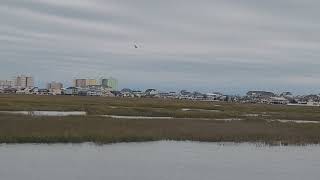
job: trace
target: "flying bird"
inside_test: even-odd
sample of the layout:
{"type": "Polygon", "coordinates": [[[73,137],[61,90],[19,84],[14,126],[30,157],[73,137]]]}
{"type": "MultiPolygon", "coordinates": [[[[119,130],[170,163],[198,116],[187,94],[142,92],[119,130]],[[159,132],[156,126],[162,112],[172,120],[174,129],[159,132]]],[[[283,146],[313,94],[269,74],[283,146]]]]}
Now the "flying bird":
{"type": "Polygon", "coordinates": [[[132,46],[136,49],[140,48],[142,46],[138,45],[139,44],[135,41],[133,42],[134,46],[132,46]]]}

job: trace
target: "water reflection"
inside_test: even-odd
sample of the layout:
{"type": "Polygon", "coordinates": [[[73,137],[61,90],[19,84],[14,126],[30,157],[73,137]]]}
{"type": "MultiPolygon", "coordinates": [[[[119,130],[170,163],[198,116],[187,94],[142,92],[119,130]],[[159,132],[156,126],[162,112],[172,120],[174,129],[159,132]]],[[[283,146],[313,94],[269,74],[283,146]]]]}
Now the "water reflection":
{"type": "Polygon", "coordinates": [[[273,179],[278,180],[299,180],[303,179],[314,180],[318,179],[320,166],[320,146],[266,146],[262,144],[205,143],[187,142],[162,141],[160,142],[136,143],[125,143],[105,145],[100,146],[88,143],[82,144],[59,144],[47,145],[43,144],[39,145],[30,144],[12,145],[0,145],[0,173],[1,179],[12,180],[20,179],[31,180],[43,179],[52,180],[60,179],[77,180],[85,180],[89,179],[94,180],[102,179],[123,180],[193,180],[197,179],[208,180],[216,179],[223,180],[232,179],[243,180],[268,180],[273,179]]]}
{"type": "Polygon", "coordinates": [[[36,116],[83,116],[87,114],[86,112],[78,111],[62,112],[64,111],[0,111],[0,113],[11,114],[29,115],[36,116]]]}

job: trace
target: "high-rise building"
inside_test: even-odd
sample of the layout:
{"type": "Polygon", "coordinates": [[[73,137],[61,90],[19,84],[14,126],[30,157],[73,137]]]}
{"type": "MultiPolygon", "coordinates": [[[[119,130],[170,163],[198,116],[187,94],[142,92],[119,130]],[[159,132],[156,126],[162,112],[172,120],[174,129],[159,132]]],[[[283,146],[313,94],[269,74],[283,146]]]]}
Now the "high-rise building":
{"type": "Polygon", "coordinates": [[[15,79],[14,83],[17,88],[30,88],[34,87],[34,82],[33,77],[26,76],[24,75],[19,75],[21,76],[17,76],[15,79]]]}
{"type": "Polygon", "coordinates": [[[97,85],[97,80],[95,79],[87,79],[86,82],[86,86],[93,86],[97,85]]]}
{"type": "Polygon", "coordinates": [[[52,93],[54,95],[58,95],[62,94],[63,83],[62,85],[62,83],[53,81],[53,82],[47,84],[47,88],[51,94],[52,93]]]}
{"type": "Polygon", "coordinates": [[[101,85],[104,87],[108,87],[108,79],[102,79],[101,81],[101,85]]]}
{"type": "Polygon", "coordinates": [[[105,87],[108,87],[113,88],[111,89],[115,91],[118,90],[118,83],[117,79],[115,79],[111,77],[112,78],[106,79],[102,79],[101,84],[101,85],[105,87]]]}
{"type": "Polygon", "coordinates": [[[11,80],[0,80],[0,88],[10,88],[14,86],[14,82],[11,80]]]}
{"type": "Polygon", "coordinates": [[[26,84],[26,80],[25,76],[17,76],[15,79],[15,86],[18,87],[25,88],[26,84]]]}
{"type": "Polygon", "coordinates": [[[34,86],[34,81],[32,77],[26,77],[26,87],[29,88],[33,88],[34,86]]]}
{"type": "Polygon", "coordinates": [[[53,81],[53,82],[47,84],[47,89],[52,90],[53,89],[57,90],[58,89],[62,89],[63,88],[63,84],[62,83],[53,81]]]}
{"type": "Polygon", "coordinates": [[[97,80],[95,79],[75,79],[74,82],[75,87],[79,87],[84,88],[88,86],[92,86],[97,85],[97,80]]]}
{"type": "Polygon", "coordinates": [[[87,80],[85,79],[75,79],[74,82],[74,86],[77,87],[85,88],[87,85],[86,86],[87,80]]]}

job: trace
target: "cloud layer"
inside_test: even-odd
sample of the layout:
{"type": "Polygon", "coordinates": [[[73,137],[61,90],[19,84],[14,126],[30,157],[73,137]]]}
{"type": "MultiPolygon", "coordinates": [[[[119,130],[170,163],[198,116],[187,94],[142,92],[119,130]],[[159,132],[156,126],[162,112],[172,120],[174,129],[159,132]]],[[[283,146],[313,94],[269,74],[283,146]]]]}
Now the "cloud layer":
{"type": "Polygon", "coordinates": [[[231,93],[241,93],[249,89],[260,89],[280,91],[285,90],[291,90],[298,93],[306,92],[317,92],[320,87],[319,59],[320,53],[320,11],[319,13],[320,2],[315,0],[270,0],[266,1],[252,0],[173,0],[152,1],[148,0],[67,0],[1,0],[0,5],[0,79],[9,78],[14,75],[24,73],[31,74],[41,83],[53,80],[58,80],[69,84],[74,77],[86,77],[113,76],[118,78],[122,87],[142,88],[153,87],[165,90],[187,89],[212,90],[219,90],[231,93]],[[132,48],[134,43],[139,44],[139,49],[132,48]]]}

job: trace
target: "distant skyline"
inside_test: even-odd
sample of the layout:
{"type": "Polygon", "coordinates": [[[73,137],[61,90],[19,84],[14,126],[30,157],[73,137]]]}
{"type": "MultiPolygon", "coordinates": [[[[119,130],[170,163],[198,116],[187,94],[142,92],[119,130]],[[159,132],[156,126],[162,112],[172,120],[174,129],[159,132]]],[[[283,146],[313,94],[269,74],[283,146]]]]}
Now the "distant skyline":
{"type": "Polygon", "coordinates": [[[286,91],[291,91],[296,94],[320,93],[320,33],[320,1],[312,0],[270,0],[266,1],[256,0],[163,0],[159,1],[153,0],[32,0],[0,0],[0,79],[8,79],[15,75],[24,74],[34,76],[36,85],[41,86],[53,80],[62,82],[67,85],[71,85],[73,78],[83,78],[114,77],[119,80],[119,88],[127,87],[136,89],[155,88],[162,90],[178,90],[183,89],[205,91],[220,91],[230,94],[242,94],[249,90],[265,90],[277,92],[286,91]],[[136,43],[140,48],[135,48],[136,43]]]}

